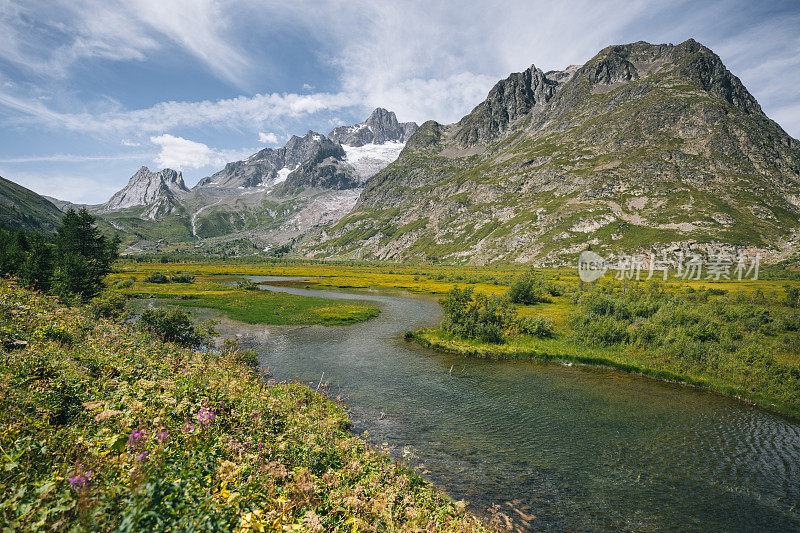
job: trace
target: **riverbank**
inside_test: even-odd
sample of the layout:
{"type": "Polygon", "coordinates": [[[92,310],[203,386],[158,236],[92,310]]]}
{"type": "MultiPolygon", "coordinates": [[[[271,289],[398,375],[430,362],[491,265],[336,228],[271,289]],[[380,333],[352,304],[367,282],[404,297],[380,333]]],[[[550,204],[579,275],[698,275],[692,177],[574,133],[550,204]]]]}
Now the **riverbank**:
{"type": "Polygon", "coordinates": [[[87,308],[65,308],[50,298],[26,291],[3,279],[0,283],[0,319],[4,353],[0,386],[0,443],[3,452],[0,485],[5,498],[0,508],[1,521],[13,529],[71,529],[101,531],[166,530],[233,530],[237,531],[378,529],[482,531],[481,523],[419,476],[349,432],[350,423],[343,407],[300,384],[268,384],[256,371],[244,366],[237,347],[197,352],[161,342],[121,324],[92,316],[87,308]]]}
{"type": "Polygon", "coordinates": [[[490,359],[539,360],[557,363],[576,364],[611,368],[622,372],[638,374],[653,379],[680,384],[735,398],[796,420],[800,419],[800,406],[758,393],[730,380],[673,371],[664,365],[650,364],[641,354],[619,347],[593,348],[561,338],[538,338],[527,335],[514,336],[502,344],[487,343],[472,339],[465,339],[449,333],[440,328],[427,328],[406,333],[406,338],[417,342],[424,347],[442,352],[464,356],[490,359]]]}

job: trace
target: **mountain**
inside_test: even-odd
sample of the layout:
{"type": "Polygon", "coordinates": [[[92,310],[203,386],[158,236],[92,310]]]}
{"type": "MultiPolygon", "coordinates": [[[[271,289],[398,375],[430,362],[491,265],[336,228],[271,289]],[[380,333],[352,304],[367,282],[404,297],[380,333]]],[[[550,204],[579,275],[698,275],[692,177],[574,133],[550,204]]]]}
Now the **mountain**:
{"type": "Polygon", "coordinates": [[[286,181],[287,185],[278,190],[289,194],[305,187],[317,187],[341,189],[354,188],[386,166],[398,156],[404,144],[417,128],[416,122],[398,123],[395,113],[377,107],[364,122],[352,126],[338,127],[325,136],[310,130],[302,137],[292,136],[283,148],[267,148],[256,153],[244,160],[228,163],[224,169],[200,181],[196,188],[202,189],[231,190],[274,186],[286,181]]]}
{"type": "Polygon", "coordinates": [[[376,108],[364,122],[351,126],[344,126],[336,128],[327,135],[328,139],[343,145],[354,147],[359,147],[369,144],[384,144],[388,142],[405,143],[419,127],[413,122],[399,123],[394,112],[381,108],[376,108]]]}
{"type": "Polygon", "coordinates": [[[131,179],[126,187],[101,206],[97,206],[92,210],[135,245],[136,250],[185,243],[195,248],[223,250],[234,242],[239,249],[272,248],[286,244],[311,229],[336,222],[353,208],[366,180],[398,157],[407,140],[417,128],[416,123],[399,123],[394,113],[378,107],[363,123],[333,130],[328,136],[309,130],[303,137],[292,136],[283,147],[263,149],[243,160],[228,163],[223,169],[203,179],[191,190],[186,188],[179,173],[169,169],[153,173],[143,166],[131,179]]]}
{"type": "Polygon", "coordinates": [[[290,172],[307,160],[323,146],[332,144],[322,135],[309,130],[303,137],[292,136],[284,147],[276,149],[266,148],[252,155],[245,160],[228,163],[224,169],[198,182],[197,188],[235,189],[272,186],[285,181],[290,172]]]}
{"type": "Polygon", "coordinates": [[[52,203],[43,197],[28,189],[4,178],[0,177],[0,227],[33,231],[51,232],[55,230],[62,218],[62,212],[52,203]]]}
{"type": "Polygon", "coordinates": [[[165,215],[171,214],[178,208],[182,201],[190,192],[183,180],[181,172],[166,168],[157,172],[151,172],[146,166],[142,166],[130,179],[126,187],[114,194],[102,207],[101,212],[107,212],[116,210],[142,207],[141,217],[154,220],[165,215]]]}
{"type": "Polygon", "coordinates": [[[300,251],[307,256],[386,259],[438,260],[483,263],[499,260],[549,264],[570,262],[587,246],[601,253],[717,246],[733,251],[746,250],[779,256],[797,246],[800,229],[800,144],[765,115],[757,101],[711,50],[691,39],[678,45],[653,45],[642,42],[607,47],[583,65],[546,73],[534,66],[498,82],[475,109],[455,124],[424,123],[408,140],[398,160],[369,179],[352,213],[331,227],[317,229],[302,242],[300,251]]]}

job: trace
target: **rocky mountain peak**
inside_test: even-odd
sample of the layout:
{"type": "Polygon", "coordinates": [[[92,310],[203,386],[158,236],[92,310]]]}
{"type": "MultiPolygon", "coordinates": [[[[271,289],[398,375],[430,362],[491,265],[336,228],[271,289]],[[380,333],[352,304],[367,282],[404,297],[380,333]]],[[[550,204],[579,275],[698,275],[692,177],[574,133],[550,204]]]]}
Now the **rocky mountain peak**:
{"type": "Polygon", "coordinates": [[[146,208],[141,216],[145,218],[155,219],[166,214],[172,213],[180,203],[181,199],[190,192],[184,183],[181,172],[167,168],[157,172],[150,171],[146,166],[142,166],[130,179],[127,185],[121,190],[112,196],[107,203],[102,206],[101,211],[105,212],[122,209],[142,206],[146,208]]]}
{"type": "Polygon", "coordinates": [[[395,113],[379,107],[374,110],[364,122],[350,126],[339,126],[329,133],[328,138],[343,145],[359,147],[369,144],[383,144],[389,142],[405,143],[418,128],[417,124],[413,122],[400,123],[397,119],[395,113]]]}
{"type": "Polygon", "coordinates": [[[677,45],[640,42],[606,47],[582,66],[545,73],[533,66],[497,82],[484,101],[457,123],[444,126],[432,121],[423,124],[394,163],[368,181],[353,211],[332,229],[309,238],[309,255],[387,259],[407,258],[458,261],[570,261],[589,245],[600,251],[672,247],[679,243],[709,243],[759,247],[767,243],[797,241],[800,216],[800,144],[764,115],[755,99],[712,51],[692,39],[677,45]],[[378,233],[367,228],[393,228],[378,233]],[[414,229],[397,233],[399,227],[414,229]],[[398,208],[387,213],[386,205],[398,208]]]}

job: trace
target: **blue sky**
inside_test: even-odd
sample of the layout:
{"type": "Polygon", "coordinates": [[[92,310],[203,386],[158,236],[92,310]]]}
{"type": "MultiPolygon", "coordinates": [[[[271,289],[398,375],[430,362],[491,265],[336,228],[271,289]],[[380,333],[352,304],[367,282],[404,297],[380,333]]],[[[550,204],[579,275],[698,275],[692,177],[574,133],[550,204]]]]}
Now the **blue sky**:
{"type": "Polygon", "coordinates": [[[282,145],[288,137],[311,129],[326,133],[336,125],[360,122],[378,105],[395,111],[400,120],[454,122],[478,104],[497,80],[534,64],[546,71],[585,62],[604,46],[641,40],[678,43],[692,37],[713,49],[758,99],[766,113],[797,139],[800,133],[800,2],[535,1],[509,0],[492,2],[347,0],[343,1],[157,0],[0,0],[0,175],[41,193],[76,202],[101,203],[124,184],[140,166],[180,168],[190,186],[232,160],[240,159],[264,147],[282,145]]]}

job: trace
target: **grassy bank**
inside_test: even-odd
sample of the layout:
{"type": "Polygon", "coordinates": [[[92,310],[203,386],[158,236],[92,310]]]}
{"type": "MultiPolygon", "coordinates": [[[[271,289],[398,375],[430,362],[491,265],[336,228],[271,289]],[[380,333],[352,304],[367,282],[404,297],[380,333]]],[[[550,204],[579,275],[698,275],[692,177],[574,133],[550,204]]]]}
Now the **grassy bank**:
{"type": "MultiPolygon", "coordinates": [[[[162,268],[156,271],[127,271],[110,275],[107,281],[118,292],[130,298],[157,298],[170,305],[191,308],[208,308],[218,310],[231,319],[253,324],[292,325],[306,324],[339,325],[350,324],[370,319],[380,314],[377,307],[354,302],[333,300],[302,295],[237,288],[233,285],[235,277],[228,275],[195,275],[190,283],[171,282],[159,283],[147,282],[148,277],[156,273],[175,274],[162,268]]],[[[183,272],[184,276],[193,277],[183,272]]]]}
{"type": "Polygon", "coordinates": [[[725,378],[694,375],[668,369],[662,364],[646,361],[636,355],[619,348],[598,349],[575,343],[562,338],[541,339],[525,335],[516,336],[504,344],[486,343],[453,335],[439,328],[430,328],[409,333],[411,337],[423,346],[436,350],[465,356],[491,359],[540,360],[558,363],[569,363],[607,367],[626,372],[639,374],[653,379],[678,383],[741,399],[775,412],[800,419],[800,408],[795,402],[786,402],[760,394],[757,390],[745,388],[725,378]]]}
{"type": "Polygon", "coordinates": [[[783,297],[768,298],[759,290],[731,295],[723,291],[667,287],[657,283],[625,289],[613,281],[583,291],[561,286],[552,288],[559,296],[536,293],[545,302],[516,307],[508,301],[456,290],[442,300],[446,316],[440,328],[419,331],[412,334],[421,344],[440,350],[477,357],[551,360],[606,366],[655,378],[684,383],[747,400],[780,413],[800,418],[800,315],[796,290],[787,286],[783,297]]]}
{"type": "Polygon", "coordinates": [[[349,423],[343,407],[298,384],[270,384],[243,365],[235,348],[199,353],[158,341],[129,327],[90,316],[85,308],[63,308],[53,301],[0,280],[0,318],[4,347],[0,393],[0,447],[2,451],[0,521],[10,530],[172,531],[234,530],[238,531],[436,530],[481,530],[479,521],[406,468],[392,461],[385,450],[372,448],[348,432],[349,423]],[[28,342],[11,346],[10,339],[28,342]]]}

